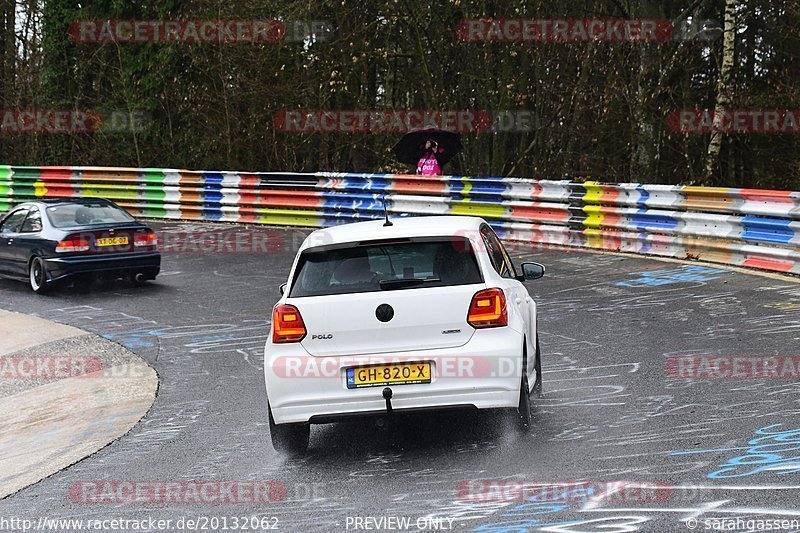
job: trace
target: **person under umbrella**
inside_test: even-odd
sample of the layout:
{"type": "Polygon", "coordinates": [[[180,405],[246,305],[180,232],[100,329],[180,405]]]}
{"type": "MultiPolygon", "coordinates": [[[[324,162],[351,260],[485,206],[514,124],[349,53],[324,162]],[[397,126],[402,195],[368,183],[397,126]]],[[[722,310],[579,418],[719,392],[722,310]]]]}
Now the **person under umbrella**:
{"type": "Polygon", "coordinates": [[[458,133],[449,131],[434,129],[425,129],[410,132],[404,135],[395,145],[393,150],[399,162],[411,165],[416,165],[416,173],[420,175],[442,175],[442,169],[463,147],[458,133]]]}
{"type": "Polygon", "coordinates": [[[422,175],[441,175],[441,168],[439,162],[440,154],[444,154],[444,149],[439,147],[438,143],[431,139],[427,139],[424,146],[423,153],[418,162],[416,173],[422,175]]]}

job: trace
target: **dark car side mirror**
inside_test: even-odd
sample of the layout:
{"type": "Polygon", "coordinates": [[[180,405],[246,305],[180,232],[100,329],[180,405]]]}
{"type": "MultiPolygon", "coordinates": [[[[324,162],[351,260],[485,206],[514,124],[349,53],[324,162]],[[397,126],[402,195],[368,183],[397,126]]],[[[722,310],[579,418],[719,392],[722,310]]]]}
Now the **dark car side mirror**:
{"type": "Polygon", "coordinates": [[[280,295],[281,294],[282,296],[285,292],[287,285],[287,283],[284,283],[279,286],[280,295]]]}
{"type": "Polygon", "coordinates": [[[545,273],[545,266],[541,264],[533,262],[527,262],[521,264],[522,274],[517,276],[517,279],[522,282],[538,279],[543,277],[545,273]]]}

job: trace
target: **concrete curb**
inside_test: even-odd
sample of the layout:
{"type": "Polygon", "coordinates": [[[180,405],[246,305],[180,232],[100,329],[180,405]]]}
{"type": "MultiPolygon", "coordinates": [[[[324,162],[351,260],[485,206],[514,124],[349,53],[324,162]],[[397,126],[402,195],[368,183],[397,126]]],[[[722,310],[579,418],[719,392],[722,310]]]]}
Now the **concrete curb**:
{"type": "Polygon", "coordinates": [[[130,351],[110,341],[77,329],[29,316],[0,310],[0,449],[0,499],[16,492],[74,464],[98,451],[132,429],[146,414],[154,402],[158,385],[158,377],[155,370],[130,351]]]}

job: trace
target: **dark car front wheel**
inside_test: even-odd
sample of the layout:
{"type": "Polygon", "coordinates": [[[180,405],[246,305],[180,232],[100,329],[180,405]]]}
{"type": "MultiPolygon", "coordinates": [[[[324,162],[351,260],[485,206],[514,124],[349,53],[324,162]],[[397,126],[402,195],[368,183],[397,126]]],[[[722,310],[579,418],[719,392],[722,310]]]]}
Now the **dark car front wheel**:
{"type": "Polygon", "coordinates": [[[50,284],[47,279],[47,271],[43,260],[39,257],[35,257],[30,261],[29,270],[29,281],[31,289],[36,293],[39,294],[45,293],[50,288],[50,284]]]}

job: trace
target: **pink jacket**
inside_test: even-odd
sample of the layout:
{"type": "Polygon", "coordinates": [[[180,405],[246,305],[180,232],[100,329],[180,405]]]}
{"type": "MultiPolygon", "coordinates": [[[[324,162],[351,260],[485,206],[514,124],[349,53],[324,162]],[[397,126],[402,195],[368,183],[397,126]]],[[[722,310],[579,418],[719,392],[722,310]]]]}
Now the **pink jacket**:
{"type": "MultiPolygon", "coordinates": [[[[427,150],[419,160],[416,173],[423,175],[441,175],[441,169],[438,162],[437,157],[431,150],[427,150]]],[[[439,149],[439,153],[443,153],[443,149],[439,149]]]]}

